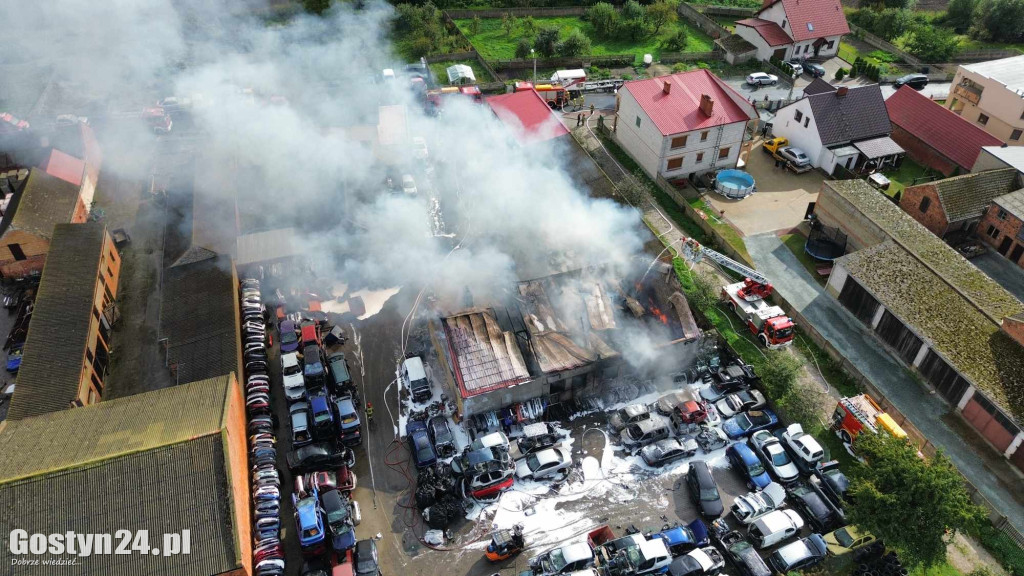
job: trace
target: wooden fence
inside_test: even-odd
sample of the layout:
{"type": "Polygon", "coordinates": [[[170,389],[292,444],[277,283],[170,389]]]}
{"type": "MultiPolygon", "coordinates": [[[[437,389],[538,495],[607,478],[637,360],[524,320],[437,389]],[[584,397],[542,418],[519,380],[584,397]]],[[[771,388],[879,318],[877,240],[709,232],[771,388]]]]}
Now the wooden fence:
{"type": "Polygon", "coordinates": [[[587,6],[571,6],[569,7],[548,7],[526,8],[496,9],[492,8],[480,9],[454,9],[445,11],[454,19],[469,19],[474,17],[485,18],[500,18],[504,15],[510,13],[518,18],[527,17],[551,17],[582,16],[586,13],[587,6]]]}
{"type": "Polygon", "coordinates": [[[895,55],[909,65],[917,67],[921,67],[926,66],[924,62],[883,39],[854,24],[849,23],[849,27],[856,37],[875,48],[895,55]]]}
{"type": "Polygon", "coordinates": [[[730,36],[729,32],[712,19],[706,16],[696,9],[691,5],[684,3],[680,3],[678,9],[678,14],[683,18],[691,23],[697,28],[703,31],[713,38],[717,39],[730,36]]]}
{"type": "Polygon", "coordinates": [[[658,61],[662,64],[669,64],[681,62],[695,62],[706,61],[721,59],[724,54],[721,50],[716,49],[708,52],[694,52],[672,53],[662,53],[658,61]]]}
{"type": "Polygon", "coordinates": [[[961,63],[980,62],[1011,57],[1020,55],[1020,53],[1014,50],[1002,49],[980,49],[976,50],[966,50],[958,52],[952,56],[953,63],[961,63]]]}
{"type": "Polygon", "coordinates": [[[702,13],[709,16],[717,16],[736,17],[743,18],[752,17],[758,10],[750,8],[727,6],[692,5],[696,9],[702,13]]]}
{"type": "MultiPolygon", "coordinates": [[[[610,66],[615,65],[630,66],[636,61],[636,54],[620,54],[616,55],[586,56],[571,58],[536,58],[537,68],[585,68],[591,66],[610,66]]],[[[503,70],[521,70],[532,69],[534,65],[534,59],[511,59],[509,60],[492,60],[487,62],[492,68],[503,70]]]]}

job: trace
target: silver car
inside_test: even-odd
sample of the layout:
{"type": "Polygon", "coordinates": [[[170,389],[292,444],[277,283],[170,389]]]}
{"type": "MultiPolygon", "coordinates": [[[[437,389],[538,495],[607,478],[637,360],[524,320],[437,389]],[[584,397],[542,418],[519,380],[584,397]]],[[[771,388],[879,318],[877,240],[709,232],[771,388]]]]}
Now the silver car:
{"type": "Polygon", "coordinates": [[[790,162],[795,166],[800,167],[806,166],[810,164],[810,158],[801,149],[794,147],[788,146],[781,149],[779,153],[782,157],[790,162]]]}
{"type": "Polygon", "coordinates": [[[746,83],[753,86],[764,85],[775,85],[778,81],[778,76],[761,72],[755,72],[750,74],[746,78],[746,83]]]}
{"type": "Polygon", "coordinates": [[[799,470],[779,440],[767,430],[761,430],[752,435],[749,442],[753,450],[765,465],[770,474],[781,483],[789,483],[799,479],[799,470]]]}
{"type": "Polygon", "coordinates": [[[646,420],[651,417],[651,410],[647,405],[641,404],[631,404],[617,411],[610,417],[609,422],[612,429],[616,434],[621,433],[623,429],[632,424],[646,420]]]}
{"type": "Polygon", "coordinates": [[[570,468],[573,463],[569,451],[560,447],[556,447],[535,452],[515,462],[516,476],[521,479],[542,479],[554,476],[570,468]]]}

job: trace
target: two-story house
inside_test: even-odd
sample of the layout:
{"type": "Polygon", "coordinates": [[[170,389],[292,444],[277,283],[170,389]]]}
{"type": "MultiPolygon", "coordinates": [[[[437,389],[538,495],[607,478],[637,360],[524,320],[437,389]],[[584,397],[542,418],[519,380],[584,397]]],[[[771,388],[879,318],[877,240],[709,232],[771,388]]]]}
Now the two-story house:
{"type": "Polygon", "coordinates": [[[1024,145],[1024,55],[1003,59],[959,66],[946,100],[949,109],[982,128],[1000,140],[1012,146],[1024,145]]]}
{"type": "Polygon", "coordinates": [[[661,175],[666,178],[692,178],[709,171],[735,167],[738,161],[748,122],[758,117],[754,107],[733,89],[707,70],[699,69],[662,77],[626,82],[617,94],[615,129],[616,139],[649,176],[661,175]]]}
{"type": "Polygon", "coordinates": [[[764,61],[773,56],[785,60],[796,58],[825,59],[837,55],[842,36],[850,32],[840,0],[764,0],[762,7],[753,18],[744,19],[736,22],[735,33],[757,48],[757,59],[764,61]]]}
{"type": "Polygon", "coordinates": [[[787,138],[791,145],[804,150],[813,165],[831,175],[839,166],[851,171],[869,171],[895,165],[903,158],[904,150],[890,138],[892,128],[881,91],[877,84],[858,86],[834,86],[820,79],[816,79],[803,90],[805,97],[778,110],[771,129],[774,135],[787,138]]]}

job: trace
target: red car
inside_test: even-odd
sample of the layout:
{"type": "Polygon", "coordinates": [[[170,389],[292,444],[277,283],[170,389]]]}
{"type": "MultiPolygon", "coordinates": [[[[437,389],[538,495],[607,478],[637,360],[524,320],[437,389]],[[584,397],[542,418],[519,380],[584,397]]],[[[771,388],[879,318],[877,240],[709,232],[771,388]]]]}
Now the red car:
{"type": "Polygon", "coordinates": [[[338,490],[345,493],[353,491],[357,484],[356,475],[343,465],[335,471],[319,471],[296,476],[295,483],[295,491],[301,496],[315,488],[321,493],[332,490],[338,490]]]}
{"type": "Polygon", "coordinates": [[[699,424],[705,422],[708,418],[708,413],[705,404],[691,400],[677,405],[675,409],[675,417],[683,423],[690,424],[699,424]]]}

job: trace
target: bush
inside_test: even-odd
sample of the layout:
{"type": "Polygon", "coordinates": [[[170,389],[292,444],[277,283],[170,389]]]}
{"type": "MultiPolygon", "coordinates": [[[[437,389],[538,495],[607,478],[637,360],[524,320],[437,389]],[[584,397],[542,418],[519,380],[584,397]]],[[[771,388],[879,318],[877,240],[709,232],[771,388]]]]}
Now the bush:
{"type": "Polygon", "coordinates": [[[662,47],[666,50],[672,52],[682,52],[686,49],[688,38],[688,34],[686,28],[679,28],[668,37],[662,41],[662,47]]]}
{"type": "Polygon", "coordinates": [[[836,81],[842,81],[845,76],[847,75],[848,71],[844,68],[839,68],[836,72],[834,77],[836,81]]]}
{"type": "Polygon", "coordinates": [[[515,50],[515,57],[519,59],[526,59],[530,57],[530,52],[532,48],[531,43],[529,39],[522,36],[518,41],[515,50]]]}
{"type": "Polygon", "coordinates": [[[981,0],[976,12],[976,24],[972,33],[980,38],[1002,42],[1024,42],[1024,0],[981,0]]]}
{"type": "Polygon", "coordinates": [[[801,361],[793,355],[784,350],[771,350],[766,353],[766,359],[755,369],[770,397],[775,398],[781,398],[791,391],[796,381],[797,376],[802,367],[801,361]]]}
{"type": "Polygon", "coordinates": [[[950,0],[944,21],[958,33],[964,33],[969,30],[974,20],[974,15],[978,4],[978,0],[950,0]]]}
{"type": "Polygon", "coordinates": [[[545,57],[551,57],[555,56],[559,42],[559,29],[551,27],[541,27],[534,41],[534,47],[539,55],[545,57]]]}
{"type": "Polygon", "coordinates": [[[470,26],[471,32],[473,35],[477,35],[480,33],[481,19],[476,15],[474,15],[470,26]]]}
{"type": "Polygon", "coordinates": [[[600,2],[587,9],[584,15],[584,19],[590,22],[593,27],[596,34],[602,37],[612,38],[618,33],[619,19],[619,13],[610,3],[604,2],[600,2]]]}
{"type": "Polygon", "coordinates": [[[429,38],[422,36],[420,36],[413,39],[409,44],[409,49],[410,55],[416,58],[422,57],[428,55],[434,50],[434,46],[429,38]]]}
{"type": "Polygon", "coordinates": [[[906,33],[912,26],[914,22],[913,14],[910,10],[902,9],[890,9],[882,10],[877,19],[873,33],[891,42],[906,33]]]}
{"type": "Polygon", "coordinates": [[[686,72],[690,67],[685,63],[679,62],[674,64],[673,64],[671,68],[673,73],[686,72]]]}
{"type": "Polygon", "coordinates": [[[946,62],[959,49],[959,38],[949,29],[923,25],[917,27],[906,41],[906,49],[912,54],[928,62],[946,62]]]}
{"type": "Polygon", "coordinates": [[[591,41],[587,36],[577,29],[573,29],[568,36],[556,46],[556,51],[559,56],[564,57],[574,57],[584,55],[589,55],[591,51],[591,41]]]}

